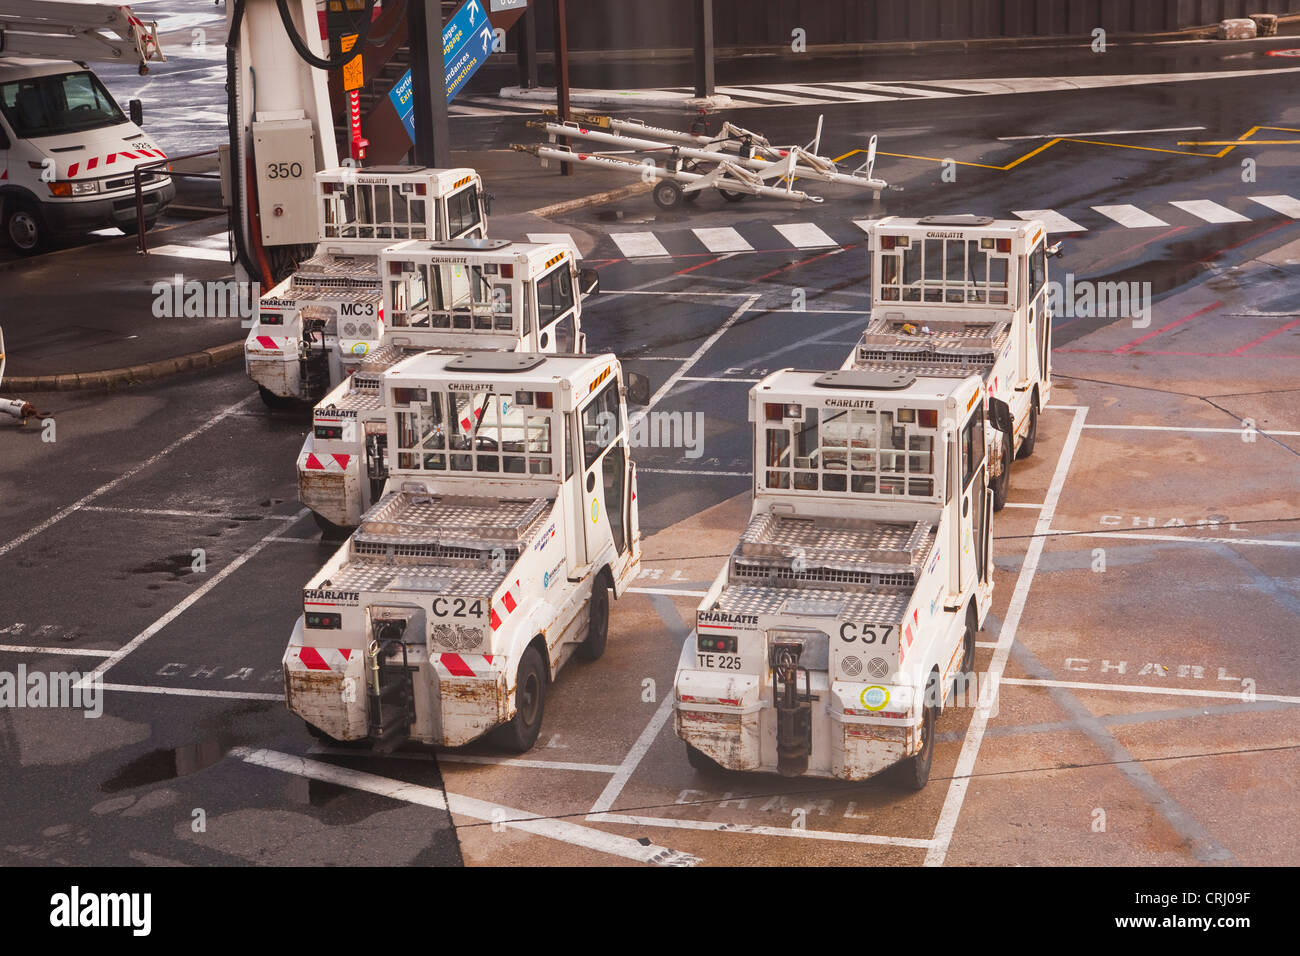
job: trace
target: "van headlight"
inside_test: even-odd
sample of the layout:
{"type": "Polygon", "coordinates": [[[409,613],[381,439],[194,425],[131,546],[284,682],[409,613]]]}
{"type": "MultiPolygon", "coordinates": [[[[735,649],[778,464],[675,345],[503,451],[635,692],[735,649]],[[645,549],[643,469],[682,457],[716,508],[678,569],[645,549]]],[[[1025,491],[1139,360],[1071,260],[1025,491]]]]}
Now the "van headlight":
{"type": "Polygon", "coordinates": [[[100,190],[101,182],[97,180],[82,182],[72,182],[72,193],[74,196],[98,193],[100,190]]]}

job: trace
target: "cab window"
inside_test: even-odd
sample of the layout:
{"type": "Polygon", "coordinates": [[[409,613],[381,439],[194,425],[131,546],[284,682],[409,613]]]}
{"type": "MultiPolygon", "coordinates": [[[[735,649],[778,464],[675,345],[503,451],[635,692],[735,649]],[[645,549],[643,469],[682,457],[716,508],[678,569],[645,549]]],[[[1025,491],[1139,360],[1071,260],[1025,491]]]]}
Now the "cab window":
{"type": "Polygon", "coordinates": [[[617,380],[612,378],[582,410],[584,469],[589,468],[616,439],[623,429],[617,380]]]}
{"type": "Polygon", "coordinates": [[[430,401],[417,401],[412,403],[409,411],[398,411],[397,416],[397,464],[399,469],[432,470],[446,470],[446,433],[444,422],[442,394],[434,392],[430,401]]]}
{"type": "Polygon", "coordinates": [[[983,462],[985,455],[985,443],[982,412],[977,411],[963,428],[961,440],[962,462],[962,489],[967,486],[983,462]]]}
{"type": "Polygon", "coordinates": [[[545,328],[574,307],[574,296],[570,265],[566,259],[561,265],[537,282],[538,320],[538,329],[545,328]]]}
{"type": "Polygon", "coordinates": [[[480,213],[479,194],[477,185],[472,185],[448,197],[447,201],[448,229],[448,237],[459,237],[480,224],[481,220],[480,213]]]}
{"type": "Polygon", "coordinates": [[[1029,280],[1028,301],[1032,302],[1033,299],[1043,287],[1046,281],[1046,250],[1044,242],[1040,242],[1029,256],[1029,280]]]}

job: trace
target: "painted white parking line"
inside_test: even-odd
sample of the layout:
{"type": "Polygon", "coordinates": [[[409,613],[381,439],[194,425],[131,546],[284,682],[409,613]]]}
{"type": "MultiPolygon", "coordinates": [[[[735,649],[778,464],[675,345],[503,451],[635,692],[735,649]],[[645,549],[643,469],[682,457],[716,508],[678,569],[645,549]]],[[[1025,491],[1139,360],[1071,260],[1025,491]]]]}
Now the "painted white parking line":
{"type": "Polygon", "coordinates": [[[1123,226],[1130,228],[1139,228],[1163,226],[1169,226],[1167,222],[1132,205],[1120,204],[1118,205],[1109,205],[1091,206],[1092,209],[1123,226]]]}
{"type": "Polygon", "coordinates": [[[1255,196],[1247,197],[1252,201],[1258,203],[1291,218],[1300,218],[1300,200],[1288,195],[1271,195],[1269,196],[1255,196]]]}
{"type": "Polygon", "coordinates": [[[816,248],[840,245],[814,223],[788,223],[786,224],[774,224],[774,228],[792,245],[798,248],[816,248]]]}
{"type": "Polygon", "coordinates": [[[1211,223],[1248,222],[1249,218],[1215,202],[1207,200],[1191,200],[1189,201],[1174,201],[1169,204],[1194,216],[1211,223]]]}
{"type": "Polygon", "coordinates": [[[1062,233],[1088,231],[1084,227],[1051,209],[1040,209],[1036,210],[1019,210],[1013,211],[1014,215],[1024,220],[1035,219],[1041,220],[1049,233],[1062,233]]]}
{"type": "Polygon", "coordinates": [[[627,233],[611,233],[610,237],[618,247],[625,257],[631,258],[668,256],[668,252],[652,232],[629,232],[627,233]]]}
{"type": "Polygon", "coordinates": [[[681,381],[692,381],[722,383],[755,383],[762,380],[758,378],[724,377],[712,376],[683,376],[681,381]]]}
{"type": "Polygon", "coordinates": [[[282,694],[237,691],[210,690],[199,688],[176,687],[172,688],[147,685],[107,683],[101,685],[102,689],[120,692],[175,696],[206,697],[210,698],[279,701],[285,700],[282,694]]]}
{"type": "Polygon", "coordinates": [[[156,247],[149,249],[149,255],[176,257],[191,259],[215,261],[229,263],[231,257],[226,249],[207,248],[198,246],[187,246],[170,244],[156,247]]]}
{"type": "MultiPolygon", "coordinates": [[[[1068,471],[1079,442],[1088,408],[1076,408],[1036,525],[1035,534],[1027,549],[999,635],[997,645],[986,675],[991,688],[990,700],[994,700],[1026,605],[1029,593],[1068,471]]],[[[982,705],[975,708],[967,730],[950,785],[933,835],[934,843],[926,854],[925,866],[939,866],[943,864],[957,824],[971,777],[974,772],[980,746],[990,719],[990,707],[982,705]]]]}
{"type": "Polygon", "coordinates": [[[1202,697],[1248,702],[1273,702],[1300,704],[1300,696],[1289,696],[1192,688],[1126,685],[1110,683],[1004,677],[1001,682],[1006,685],[1052,687],[1076,690],[1110,691],[1162,695],[1202,697]]]}
{"type": "MultiPolygon", "coordinates": [[[[84,676],[77,686],[84,686],[87,681],[97,678],[102,680],[104,674],[144,643],[160,631],[261,551],[278,532],[278,527],[214,574],[201,586],[116,651],[92,673],[84,676]]],[[[301,518],[310,513],[310,509],[302,508],[294,518],[301,518]]]]}
{"type": "Polygon", "coordinates": [[[495,765],[533,769],[546,769],[611,774],[615,773],[620,769],[617,765],[531,759],[512,757],[498,757],[486,755],[472,755],[441,752],[437,756],[439,763],[463,763],[481,765],[495,765]]]}
{"type": "Polygon", "coordinates": [[[54,647],[18,645],[0,645],[0,652],[61,655],[70,656],[103,657],[110,656],[114,651],[106,649],[83,649],[68,647],[54,647]]]}
{"type": "Polygon", "coordinates": [[[93,491],[21,535],[0,546],[1,556],[47,529],[155,463],[179,447],[206,431],[258,397],[255,393],[223,410],[147,459],[93,491]]]}
{"type": "Polygon", "coordinates": [[[590,809],[588,819],[595,814],[602,814],[612,809],[614,803],[672,713],[673,696],[670,692],[664,696],[654,714],[621,763],[618,769],[590,809]]]}
{"type": "Polygon", "coordinates": [[[1172,132],[1202,130],[1207,128],[1203,126],[1188,126],[1184,127],[1157,128],[1147,129],[1129,129],[1040,134],[1003,137],[998,137],[999,141],[1016,141],[1036,139],[1047,139],[1107,135],[1121,135],[1162,132],[1172,132]]]}
{"type": "Polygon", "coordinates": [[[656,827],[795,838],[865,844],[901,846],[923,849],[931,848],[934,840],[847,832],[799,829],[792,827],[780,827],[683,819],[651,817],[619,813],[601,813],[587,816],[588,821],[656,827]]]}
{"type": "Polygon", "coordinates": [[[1038,510],[1042,508],[1042,504],[1028,503],[1005,502],[1004,507],[1028,509],[1038,510]]]}
{"type": "Polygon", "coordinates": [[[534,243],[554,243],[577,244],[571,233],[527,233],[528,241],[534,243]]]}
{"type": "Polygon", "coordinates": [[[733,227],[717,227],[715,228],[693,228],[692,231],[708,251],[718,253],[752,251],[754,247],[744,239],[733,227]]]}
{"type": "Polygon", "coordinates": [[[129,515],[195,518],[235,521],[266,520],[289,522],[297,519],[292,515],[259,515],[214,513],[181,509],[158,509],[129,507],[88,505],[80,509],[88,512],[129,515]]]}
{"type": "Polygon", "coordinates": [[[817,101],[802,97],[779,94],[752,87],[715,87],[715,92],[735,97],[759,99],[779,104],[792,105],[806,104],[817,101]]]}
{"type": "Polygon", "coordinates": [[[674,596],[703,597],[707,592],[703,590],[694,590],[653,587],[631,587],[627,589],[627,593],[635,593],[652,595],[654,594],[674,596]]]}
{"type": "Polygon", "coordinates": [[[1127,540],[1135,539],[1168,542],[1200,544],[1254,545],[1290,548],[1300,548],[1300,541],[1295,540],[1231,538],[1217,537],[1164,535],[1137,533],[1100,532],[1086,531],[1064,531],[1058,530],[1050,533],[1054,536],[1070,535],[1082,537],[1094,537],[1127,540]]]}
{"type": "Polygon", "coordinates": [[[231,755],[251,764],[374,794],[496,824],[604,853],[651,864],[673,866],[689,866],[701,862],[697,857],[652,844],[644,846],[637,840],[462,795],[448,793],[444,796],[439,790],[270,750],[238,747],[231,750],[231,755]]]}
{"type": "MultiPolygon", "coordinates": [[[[1084,429],[1116,430],[1169,431],[1195,433],[1218,433],[1240,435],[1246,430],[1242,427],[1207,427],[1151,425],[1091,424],[1086,424],[1084,429]]],[[[1275,436],[1300,436],[1300,431],[1279,431],[1270,429],[1264,430],[1257,429],[1260,433],[1275,436]]],[[[1288,316],[1294,313],[1281,313],[1288,316]]]]}
{"type": "MultiPolygon", "coordinates": [[[[867,91],[875,91],[893,94],[899,94],[921,98],[946,98],[955,95],[951,92],[920,87],[901,87],[864,81],[844,81],[835,83],[834,85],[867,91]]],[[[896,99],[896,96],[892,96],[887,99],[896,99]]]]}

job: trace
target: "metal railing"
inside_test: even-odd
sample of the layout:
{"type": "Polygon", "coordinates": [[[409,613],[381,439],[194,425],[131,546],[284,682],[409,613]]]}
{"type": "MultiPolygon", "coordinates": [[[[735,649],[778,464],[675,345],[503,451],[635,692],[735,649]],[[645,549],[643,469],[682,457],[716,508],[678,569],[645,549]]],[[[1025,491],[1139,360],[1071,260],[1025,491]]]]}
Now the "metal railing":
{"type": "MultiPolygon", "coordinates": [[[[139,254],[148,255],[145,218],[142,174],[159,167],[170,166],[179,161],[219,154],[218,148],[139,164],[134,168],[133,173],[136,207],[138,246],[139,254]]],[[[220,179],[220,172],[211,173],[191,172],[178,172],[169,168],[168,175],[172,177],[184,177],[204,179],[220,179]]]]}

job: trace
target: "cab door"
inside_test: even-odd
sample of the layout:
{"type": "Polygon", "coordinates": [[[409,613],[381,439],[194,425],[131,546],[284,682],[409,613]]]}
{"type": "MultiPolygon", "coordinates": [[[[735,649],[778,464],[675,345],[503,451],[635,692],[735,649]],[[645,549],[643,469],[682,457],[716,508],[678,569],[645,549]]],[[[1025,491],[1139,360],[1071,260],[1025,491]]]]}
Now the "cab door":
{"type": "Polygon", "coordinates": [[[959,500],[957,556],[959,593],[964,593],[978,581],[987,579],[989,573],[986,537],[989,525],[986,515],[986,453],[982,404],[977,398],[974,410],[960,429],[958,443],[960,502],[959,500]]]}
{"type": "Polygon", "coordinates": [[[577,341],[576,296],[571,267],[566,259],[549,273],[539,279],[536,284],[537,296],[538,340],[539,350],[566,353],[576,352],[577,341]]]}
{"type": "Polygon", "coordinates": [[[579,411],[579,426],[581,430],[581,499],[583,507],[581,514],[588,563],[594,564],[609,556],[610,560],[625,553],[629,544],[628,515],[629,482],[627,476],[629,458],[625,430],[625,413],[619,392],[617,375],[611,374],[579,411]]]}
{"type": "Polygon", "coordinates": [[[465,238],[484,238],[484,223],[479,186],[474,182],[462,189],[449,195],[444,202],[446,216],[448,239],[465,238]]]}

